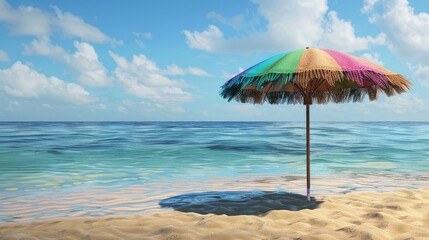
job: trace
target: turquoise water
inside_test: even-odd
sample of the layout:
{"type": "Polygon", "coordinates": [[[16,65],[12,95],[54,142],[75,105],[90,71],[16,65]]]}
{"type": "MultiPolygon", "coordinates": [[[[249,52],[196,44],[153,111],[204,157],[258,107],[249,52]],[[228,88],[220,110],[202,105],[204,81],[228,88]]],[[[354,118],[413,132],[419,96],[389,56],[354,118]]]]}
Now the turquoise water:
{"type": "MultiPolygon", "coordinates": [[[[227,188],[243,180],[242,187],[255,188],[263,187],[253,183],[266,179],[281,179],[293,176],[301,177],[305,176],[305,122],[95,122],[30,122],[16,123],[2,122],[0,126],[0,212],[0,222],[75,216],[96,216],[114,213],[140,213],[156,208],[158,200],[176,193],[202,191],[206,185],[216,188],[227,188]]],[[[406,187],[418,187],[427,185],[429,169],[429,123],[423,122],[311,122],[311,171],[314,178],[333,179],[351,175],[366,179],[373,177],[387,177],[392,180],[391,184],[406,187]]],[[[287,186],[273,180],[276,189],[291,190],[287,186]]],[[[384,186],[375,179],[374,184],[367,183],[365,190],[372,186],[384,186]]],[[[339,188],[328,183],[323,191],[339,188]]],[[[357,189],[353,184],[343,184],[342,188],[357,189]]]]}

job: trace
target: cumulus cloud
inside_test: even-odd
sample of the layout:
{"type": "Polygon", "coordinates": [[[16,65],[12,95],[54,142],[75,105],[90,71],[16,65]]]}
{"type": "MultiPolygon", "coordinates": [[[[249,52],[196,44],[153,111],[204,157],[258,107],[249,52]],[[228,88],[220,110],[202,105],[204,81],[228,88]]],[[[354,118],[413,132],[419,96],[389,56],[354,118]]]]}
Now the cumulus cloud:
{"type": "Polygon", "coordinates": [[[80,85],[72,83],[68,83],[54,76],[48,77],[32,69],[29,66],[17,61],[11,68],[0,70],[0,76],[1,90],[8,95],[15,98],[32,99],[41,99],[54,100],[57,102],[63,102],[78,105],[82,105],[95,103],[98,100],[90,94],[80,85]]]}
{"type": "Polygon", "coordinates": [[[61,11],[58,7],[53,7],[57,16],[52,19],[54,25],[58,28],[62,35],[69,37],[77,37],[81,39],[86,41],[97,42],[106,42],[110,39],[96,27],[84,22],[81,18],[70,13],[61,11]]]}
{"type": "Polygon", "coordinates": [[[69,65],[78,75],[78,80],[82,83],[89,86],[105,86],[110,85],[111,81],[110,77],[107,76],[106,70],[102,63],[98,59],[98,55],[93,47],[87,43],[74,41],[74,45],[77,49],[73,55],[65,55],[65,60],[69,65]]]}
{"type": "Polygon", "coordinates": [[[397,96],[391,99],[389,99],[389,101],[385,103],[386,105],[385,107],[396,113],[404,114],[406,113],[419,111],[428,109],[427,104],[426,105],[427,100],[421,98],[415,95],[407,94],[402,94],[399,96],[397,96]]]}
{"type": "Polygon", "coordinates": [[[133,35],[136,37],[140,38],[151,39],[152,37],[152,33],[150,32],[133,32],[133,35]]]}
{"type": "Polygon", "coordinates": [[[40,39],[36,39],[32,41],[28,44],[23,44],[24,48],[24,54],[32,55],[36,55],[49,57],[56,58],[62,58],[67,52],[61,47],[57,45],[51,43],[49,38],[47,37],[41,37],[40,39]]]}
{"type": "Polygon", "coordinates": [[[314,46],[323,32],[322,24],[327,10],[328,10],[327,1],[325,0],[294,0],[286,2],[282,0],[269,1],[259,0],[252,1],[258,5],[258,13],[268,22],[266,36],[265,40],[270,41],[265,45],[270,45],[272,40],[278,48],[279,47],[291,49],[300,48],[308,46],[314,46]]]}
{"type": "Polygon", "coordinates": [[[0,51],[0,61],[6,62],[10,60],[9,56],[8,55],[5,51],[1,50],[0,51]]]}
{"type": "Polygon", "coordinates": [[[407,0],[366,0],[362,9],[363,12],[368,14],[371,22],[379,26],[382,32],[386,34],[389,41],[388,45],[390,49],[401,57],[407,60],[418,61],[429,65],[429,13],[427,12],[416,13],[407,0]]]}
{"type": "Polygon", "coordinates": [[[381,66],[384,66],[384,64],[380,59],[380,54],[376,53],[364,53],[361,57],[372,62],[377,64],[381,66]]]}
{"type": "Polygon", "coordinates": [[[8,26],[11,34],[16,35],[25,35],[41,37],[47,37],[55,33],[59,34],[66,37],[76,37],[86,41],[95,42],[107,42],[109,41],[116,42],[103,33],[96,27],[87,23],[79,17],[70,13],[61,11],[58,7],[53,7],[55,14],[50,13],[31,6],[20,6],[15,9],[8,4],[5,0],[0,0],[0,21],[5,22],[8,26]]]}
{"type": "Polygon", "coordinates": [[[150,32],[133,32],[133,35],[137,38],[134,40],[139,47],[145,47],[145,41],[144,41],[141,39],[147,40],[152,39],[152,33],[150,32]]]}
{"type": "Polygon", "coordinates": [[[204,76],[204,77],[211,76],[205,70],[198,68],[195,67],[181,68],[175,64],[170,64],[172,65],[168,65],[166,70],[165,70],[162,72],[166,75],[187,75],[204,76]]]}
{"type": "Polygon", "coordinates": [[[423,111],[427,111],[428,107],[427,102],[428,104],[428,99],[422,98],[416,94],[404,93],[400,95],[388,98],[385,98],[384,100],[373,102],[368,102],[361,104],[355,108],[361,109],[362,112],[368,111],[368,113],[375,113],[380,112],[393,113],[397,114],[402,115],[413,113],[417,113],[423,111]]]}
{"type": "Polygon", "coordinates": [[[195,31],[192,32],[184,29],[183,33],[185,34],[187,43],[189,46],[191,48],[203,50],[210,52],[226,50],[222,48],[227,48],[227,46],[222,47],[222,42],[224,42],[223,35],[222,31],[214,25],[209,25],[207,29],[201,32],[195,31]]]}
{"type": "Polygon", "coordinates": [[[421,83],[421,85],[429,89],[429,66],[425,66],[419,65],[415,66],[409,65],[410,70],[414,73],[413,74],[412,76],[414,80],[416,80],[421,83]]]}
{"type": "Polygon", "coordinates": [[[381,45],[385,44],[386,40],[386,36],[382,34],[377,35],[375,38],[370,36],[363,37],[359,37],[355,36],[354,28],[350,22],[343,20],[338,18],[337,13],[333,11],[328,13],[328,19],[329,19],[327,27],[325,28],[322,36],[318,45],[323,48],[336,49],[340,49],[345,52],[351,52],[368,49],[370,44],[376,44],[381,45]]]}
{"type": "MultiPolygon", "coordinates": [[[[359,37],[355,35],[354,27],[350,22],[339,18],[336,12],[332,11],[328,12],[327,0],[292,0],[287,2],[280,0],[271,1],[255,0],[253,2],[258,5],[258,15],[267,22],[265,30],[252,32],[243,37],[226,38],[222,30],[215,25],[209,25],[206,30],[200,31],[183,30],[189,48],[204,50],[210,52],[271,51],[283,51],[291,49],[302,48],[307,46],[314,47],[334,47],[339,50],[349,52],[368,49],[371,44],[385,44],[385,37],[383,34],[373,37],[369,36],[359,37]]],[[[212,16],[222,22],[226,22],[226,20],[217,15],[212,16]]]]}
{"type": "Polygon", "coordinates": [[[216,12],[212,11],[207,14],[207,17],[210,19],[215,19],[221,23],[224,24],[228,25],[236,29],[240,29],[246,27],[246,23],[245,18],[243,15],[238,15],[231,18],[227,18],[216,12]]]}
{"type": "Polygon", "coordinates": [[[105,67],[98,59],[98,55],[92,45],[88,43],[75,41],[74,46],[77,50],[73,53],[69,53],[61,47],[50,42],[49,38],[43,36],[42,38],[34,40],[28,44],[24,44],[24,53],[27,54],[44,56],[59,60],[66,64],[77,76],[78,80],[83,84],[90,86],[106,86],[111,84],[111,78],[107,74],[105,67]]]}
{"type": "Polygon", "coordinates": [[[222,76],[227,79],[231,79],[232,78],[238,74],[244,71],[245,69],[241,67],[239,67],[237,71],[235,73],[225,72],[222,73],[222,76]]]}
{"type": "Polygon", "coordinates": [[[380,1],[378,0],[364,0],[364,5],[361,10],[364,13],[366,13],[372,10],[373,10],[374,6],[380,1]]]}
{"type": "Polygon", "coordinates": [[[131,61],[129,61],[125,58],[112,52],[109,52],[114,61],[116,62],[117,66],[114,72],[116,78],[127,92],[145,101],[160,107],[167,107],[170,109],[181,109],[179,104],[184,102],[189,101],[193,98],[192,94],[183,89],[187,86],[184,82],[171,79],[167,77],[165,73],[169,70],[160,69],[155,62],[149,59],[144,55],[134,55],[131,61]]]}
{"type": "Polygon", "coordinates": [[[390,50],[404,60],[410,61],[409,68],[412,72],[412,78],[418,82],[424,87],[429,88],[429,13],[429,11],[417,13],[407,0],[366,0],[361,10],[369,16],[370,22],[380,27],[381,31],[385,33],[388,39],[388,46],[390,50]]]}
{"type": "Polygon", "coordinates": [[[5,0],[0,0],[0,20],[8,24],[10,32],[15,35],[27,35],[44,36],[48,35],[52,30],[51,17],[45,12],[37,8],[29,6],[21,6],[14,10],[5,0]]]}

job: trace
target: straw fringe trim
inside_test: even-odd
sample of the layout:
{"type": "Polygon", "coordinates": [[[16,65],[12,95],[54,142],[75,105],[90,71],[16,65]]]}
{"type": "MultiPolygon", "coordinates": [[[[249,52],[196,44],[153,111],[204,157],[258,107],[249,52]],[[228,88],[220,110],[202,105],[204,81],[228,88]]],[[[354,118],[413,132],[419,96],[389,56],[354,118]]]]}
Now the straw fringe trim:
{"type": "Polygon", "coordinates": [[[361,102],[367,95],[371,101],[377,99],[380,92],[384,92],[388,96],[400,94],[406,91],[413,85],[399,74],[386,75],[371,71],[354,71],[350,72],[330,71],[320,69],[296,73],[270,73],[260,76],[239,76],[230,80],[222,86],[221,96],[230,100],[234,99],[240,102],[261,103],[267,102],[273,104],[286,103],[295,104],[304,102],[304,96],[299,92],[280,92],[275,90],[280,89],[289,82],[300,85],[303,89],[311,86],[310,81],[324,79],[330,86],[335,86],[336,83],[344,81],[351,81],[356,83],[358,88],[348,88],[326,91],[317,91],[312,96],[313,102],[321,104],[332,102],[338,103],[345,102],[361,102]],[[270,87],[270,91],[260,91],[265,87],[270,87]],[[253,89],[244,89],[250,85],[253,89]],[[275,85],[276,89],[272,89],[275,85]]]}

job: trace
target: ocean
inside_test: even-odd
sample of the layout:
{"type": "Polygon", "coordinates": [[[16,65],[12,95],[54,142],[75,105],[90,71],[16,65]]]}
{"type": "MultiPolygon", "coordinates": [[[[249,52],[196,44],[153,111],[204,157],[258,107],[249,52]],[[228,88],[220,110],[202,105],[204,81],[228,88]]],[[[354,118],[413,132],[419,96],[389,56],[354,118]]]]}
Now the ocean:
{"type": "MultiPolygon", "coordinates": [[[[0,222],[15,222],[59,218],[136,214],[165,210],[158,205],[161,200],[186,193],[217,192],[222,197],[242,198],[238,191],[284,191],[305,195],[305,122],[0,122],[0,222]],[[234,190],[237,194],[221,194],[234,190]]],[[[315,197],[320,197],[358,191],[372,191],[381,192],[399,188],[417,188],[429,185],[429,122],[311,122],[311,166],[312,192],[315,197]]]]}

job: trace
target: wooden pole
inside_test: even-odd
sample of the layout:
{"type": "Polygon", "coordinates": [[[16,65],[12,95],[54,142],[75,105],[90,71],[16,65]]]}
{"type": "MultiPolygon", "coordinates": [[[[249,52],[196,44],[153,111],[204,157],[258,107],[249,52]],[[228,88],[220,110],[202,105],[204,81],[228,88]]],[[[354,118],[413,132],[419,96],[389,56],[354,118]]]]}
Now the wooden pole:
{"type": "Polygon", "coordinates": [[[310,201],[310,104],[306,104],[306,166],[307,184],[307,201],[310,201]]]}

